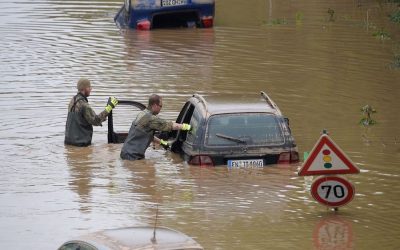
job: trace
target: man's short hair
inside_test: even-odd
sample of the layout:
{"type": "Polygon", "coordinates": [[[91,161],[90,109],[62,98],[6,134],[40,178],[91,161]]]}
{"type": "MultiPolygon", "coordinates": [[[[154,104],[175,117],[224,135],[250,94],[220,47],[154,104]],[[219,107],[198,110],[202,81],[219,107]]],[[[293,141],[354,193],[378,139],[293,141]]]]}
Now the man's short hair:
{"type": "Polygon", "coordinates": [[[89,80],[86,78],[83,78],[79,79],[79,80],[77,84],[77,87],[78,91],[81,91],[86,88],[91,87],[91,83],[90,80],[89,80]]]}
{"type": "Polygon", "coordinates": [[[162,99],[162,97],[156,94],[152,94],[149,98],[148,103],[148,107],[150,107],[154,105],[154,104],[159,105],[160,105],[160,103],[162,99]]]}

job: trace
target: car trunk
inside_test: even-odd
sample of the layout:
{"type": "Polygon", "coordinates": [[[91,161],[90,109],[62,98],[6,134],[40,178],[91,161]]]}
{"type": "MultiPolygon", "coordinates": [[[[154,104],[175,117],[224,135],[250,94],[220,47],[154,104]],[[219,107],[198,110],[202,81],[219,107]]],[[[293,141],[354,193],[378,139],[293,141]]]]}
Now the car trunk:
{"type": "Polygon", "coordinates": [[[169,28],[192,27],[196,27],[200,22],[199,16],[197,12],[198,11],[178,11],[176,12],[168,12],[157,14],[153,16],[152,24],[152,28],[154,29],[163,28],[169,28]]]}
{"type": "MultiPolygon", "coordinates": [[[[216,148],[207,150],[202,152],[202,154],[207,155],[211,157],[215,165],[228,165],[229,161],[257,160],[263,160],[263,166],[267,165],[276,164],[279,162],[279,158],[281,153],[286,151],[281,148],[273,149],[268,149],[264,147],[254,147],[252,148],[243,147],[239,148],[221,149],[216,148]]],[[[287,150],[289,153],[290,149],[287,150]]]]}

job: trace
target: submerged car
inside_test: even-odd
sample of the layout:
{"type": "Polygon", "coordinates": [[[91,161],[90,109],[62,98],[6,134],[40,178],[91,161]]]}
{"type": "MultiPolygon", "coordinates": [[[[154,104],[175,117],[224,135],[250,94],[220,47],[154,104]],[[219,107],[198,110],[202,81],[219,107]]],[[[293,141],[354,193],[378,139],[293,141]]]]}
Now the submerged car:
{"type": "Polygon", "coordinates": [[[164,227],[157,227],[156,234],[154,234],[154,229],[151,227],[130,227],[118,229],[106,230],[77,238],[66,242],[59,247],[58,250],[150,250],[154,249],[163,250],[179,250],[183,249],[194,250],[203,250],[203,247],[190,237],[180,232],[164,227]]]}
{"type": "MultiPolygon", "coordinates": [[[[168,139],[171,143],[171,151],[182,155],[185,161],[192,165],[207,166],[224,165],[230,167],[261,167],[271,164],[282,164],[297,163],[299,159],[298,151],[289,126],[289,119],[284,117],[278,107],[266,93],[261,92],[261,96],[223,96],[204,97],[195,93],[184,105],[176,121],[178,123],[189,123],[192,127],[191,131],[174,131],[170,133],[159,135],[164,139],[168,139]]],[[[109,143],[122,143],[126,137],[127,133],[115,133],[113,127],[112,111],[109,117],[109,143]]],[[[144,105],[139,106],[137,103],[133,105],[140,109],[144,109],[144,105]]]]}
{"type": "Polygon", "coordinates": [[[115,17],[114,20],[120,27],[127,27],[140,30],[148,30],[156,28],[183,27],[190,27],[209,28],[213,26],[215,7],[215,0],[125,0],[124,4],[115,17]]]}

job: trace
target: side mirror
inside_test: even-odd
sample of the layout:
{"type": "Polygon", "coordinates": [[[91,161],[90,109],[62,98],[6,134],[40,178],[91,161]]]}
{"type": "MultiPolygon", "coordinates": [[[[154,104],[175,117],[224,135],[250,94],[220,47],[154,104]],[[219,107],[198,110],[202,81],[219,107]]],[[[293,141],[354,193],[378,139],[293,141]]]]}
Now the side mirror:
{"type": "Polygon", "coordinates": [[[285,117],[283,118],[285,122],[287,125],[289,131],[291,134],[290,122],[289,118],[285,117]]]}
{"type": "Polygon", "coordinates": [[[287,125],[289,126],[290,125],[290,121],[289,118],[285,117],[284,118],[284,119],[287,125]]]}

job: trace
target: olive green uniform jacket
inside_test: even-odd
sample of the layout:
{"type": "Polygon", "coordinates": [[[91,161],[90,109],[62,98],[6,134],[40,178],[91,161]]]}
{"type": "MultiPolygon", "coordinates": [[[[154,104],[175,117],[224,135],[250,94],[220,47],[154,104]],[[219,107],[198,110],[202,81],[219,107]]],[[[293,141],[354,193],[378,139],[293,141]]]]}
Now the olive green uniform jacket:
{"type": "Polygon", "coordinates": [[[150,110],[146,109],[146,110],[140,112],[137,117],[133,122],[129,131],[128,136],[123,145],[120,155],[122,159],[131,160],[137,160],[145,158],[145,152],[153,140],[154,138],[154,134],[156,131],[167,132],[172,131],[173,126],[173,122],[169,122],[157,116],[152,114],[150,110]]]}
{"type": "Polygon", "coordinates": [[[68,115],[66,123],[65,136],[65,144],[77,146],[81,146],[81,147],[90,145],[91,143],[93,132],[93,126],[101,126],[101,123],[107,119],[108,114],[105,110],[98,115],[97,115],[90,106],[87,98],[80,93],[72,98],[69,104],[68,111],[68,115]]]}

